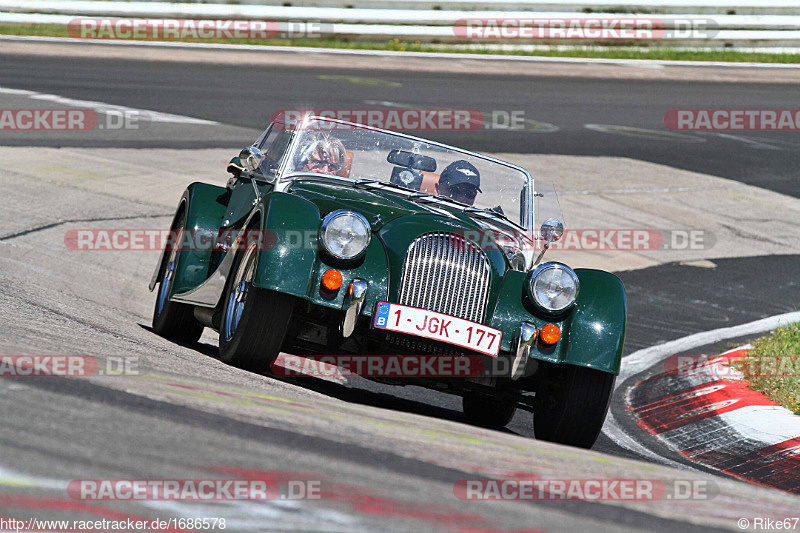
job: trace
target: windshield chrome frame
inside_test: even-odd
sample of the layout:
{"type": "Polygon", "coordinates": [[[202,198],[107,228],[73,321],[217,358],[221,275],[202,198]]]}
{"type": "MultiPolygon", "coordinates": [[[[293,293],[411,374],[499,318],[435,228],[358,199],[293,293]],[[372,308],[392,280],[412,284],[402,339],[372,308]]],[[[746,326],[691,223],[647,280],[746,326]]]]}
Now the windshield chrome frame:
{"type": "MultiPolygon", "coordinates": [[[[276,175],[275,190],[284,192],[293,180],[302,177],[313,177],[347,182],[353,184],[361,180],[332,174],[301,172],[294,172],[289,175],[285,175],[289,164],[290,156],[294,154],[300,139],[299,132],[303,130],[307,124],[313,120],[319,120],[395,136],[468,155],[521,172],[527,179],[527,196],[526,201],[528,206],[522,228],[531,234],[535,234],[535,181],[527,170],[517,165],[469,150],[459,148],[436,141],[375,127],[332,118],[318,116],[309,114],[297,123],[293,131],[293,136],[287,148],[287,154],[276,175]]],[[[471,207],[430,194],[432,200],[454,206],[461,207],[463,212],[468,213],[464,208],[471,207]]],[[[386,189],[399,192],[406,192],[406,189],[385,186],[386,189]]],[[[407,189],[408,195],[420,193],[407,189]]],[[[508,221],[512,224],[519,227],[515,222],[508,221]]],[[[377,184],[386,185],[376,180],[377,184]]]]}

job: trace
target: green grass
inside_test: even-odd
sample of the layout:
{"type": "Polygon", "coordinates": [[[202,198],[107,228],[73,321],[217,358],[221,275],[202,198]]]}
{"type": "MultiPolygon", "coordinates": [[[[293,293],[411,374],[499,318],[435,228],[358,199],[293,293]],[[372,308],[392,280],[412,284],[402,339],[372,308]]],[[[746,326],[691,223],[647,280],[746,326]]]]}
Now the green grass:
{"type": "Polygon", "coordinates": [[[743,360],[742,371],[751,388],[765,395],[773,401],[791,410],[796,414],[800,414],[800,323],[795,323],[778,330],[768,336],[762,337],[753,342],[753,348],[748,352],[747,357],[743,360]]]}
{"type": "MultiPolygon", "coordinates": [[[[732,50],[685,50],[669,48],[613,47],[568,47],[556,46],[547,49],[525,50],[518,49],[506,50],[480,46],[413,42],[406,42],[395,39],[379,42],[326,39],[219,40],[187,39],[184,42],[285,46],[317,47],[322,48],[428,52],[488,54],[552,57],[665,60],[776,63],[800,63],[800,54],[744,52],[732,50]]],[[[57,37],[68,37],[66,26],[47,24],[0,24],[0,34],[57,37]]]]}

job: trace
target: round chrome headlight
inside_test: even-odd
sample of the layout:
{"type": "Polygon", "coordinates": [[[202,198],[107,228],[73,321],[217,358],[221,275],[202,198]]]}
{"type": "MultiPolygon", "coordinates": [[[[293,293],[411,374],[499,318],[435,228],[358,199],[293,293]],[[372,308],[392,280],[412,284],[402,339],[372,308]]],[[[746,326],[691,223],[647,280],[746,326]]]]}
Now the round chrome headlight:
{"type": "Polygon", "coordinates": [[[579,279],[573,270],[565,264],[554,262],[549,262],[541,265],[534,270],[529,280],[530,293],[537,304],[548,312],[555,313],[564,311],[574,304],[579,291],[579,279]]]}
{"type": "Polygon", "coordinates": [[[369,244],[371,236],[371,228],[365,217],[355,212],[346,210],[338,210],[327,215],[323,221],[321,229],[321,240],[325,249],[333,256],[339,259],[347,260],[356,258],[364,252],[369,244]]]}

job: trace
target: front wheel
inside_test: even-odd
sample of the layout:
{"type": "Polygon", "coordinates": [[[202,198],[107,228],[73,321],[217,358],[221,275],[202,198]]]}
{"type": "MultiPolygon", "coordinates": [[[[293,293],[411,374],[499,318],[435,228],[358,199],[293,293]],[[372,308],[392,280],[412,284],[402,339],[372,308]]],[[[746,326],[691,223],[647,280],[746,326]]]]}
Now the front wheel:
{"type": "Polygon", "coordinates": [[[219,350],[221,359],[228,364],[253,372],[262,373],[269,371],[271,364],[278,356],[285,337],[292,314],[294,301],[293,297],[286,294],[254,287],[253,283],[258,263],[258,244],[253,242],[237,261],[232,270],[234,275],[229,284],[225,300],[219,339],[219,350]]]}
{"type": "MultiPolygon", "coordinates": [[[[153,315],[152,326],[154,331],[161,336],[180,342],[191,343],[197,342],[202,334],[204,327],[194,318],[192,306],[176,302],[170,301],[169,296],[177,267],[178,257],[178,243],[173,243],[164,268],[164,273],[159,283],[153,315]]],[[[183,228],[185,216],[181,215],[174,228],[179,231],[183,228]]]]}
{"type": "Polygon", "coordinates": [[[535,437],[538,439],[590,449],[599,435],[609,407],[615,380],[615,375],[597,370],[569,365],[555,367],[552,386],[543,395],[541,405],[534,411],[533,420],[535,437]]]}
{"type": "Polygon", "coordinates": [[[462,399],[462,407],[464,415],[469,423],[488,428],[501,428],[506,426],[512,419],[516,411],[516,404],[507,401],[499,400],[476,394],[467,394],[462,399]]]}

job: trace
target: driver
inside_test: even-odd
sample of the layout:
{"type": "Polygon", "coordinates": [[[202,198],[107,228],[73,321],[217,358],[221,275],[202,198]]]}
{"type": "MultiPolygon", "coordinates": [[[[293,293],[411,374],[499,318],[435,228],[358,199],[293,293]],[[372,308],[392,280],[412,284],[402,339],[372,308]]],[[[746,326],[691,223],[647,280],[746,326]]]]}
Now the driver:
{"type": "Polygon", "coordinates": [[[299,148],[295,160],[295,168],[299,171],[332,174],[337,174],[344,166],[346,158],[346,149],[341,141],[327,132],[311,134],[299,148]]]}
{"type": "Polygon", "coordinates": [[[460,203],[472,206],[474,203],[478,192],[482,192],[480,188],[480,176],[478,170],[472,164],[465,160],[457,160],[446,167],[442,172],[439,181],[435,184],[436,193],[460,203]]]}

